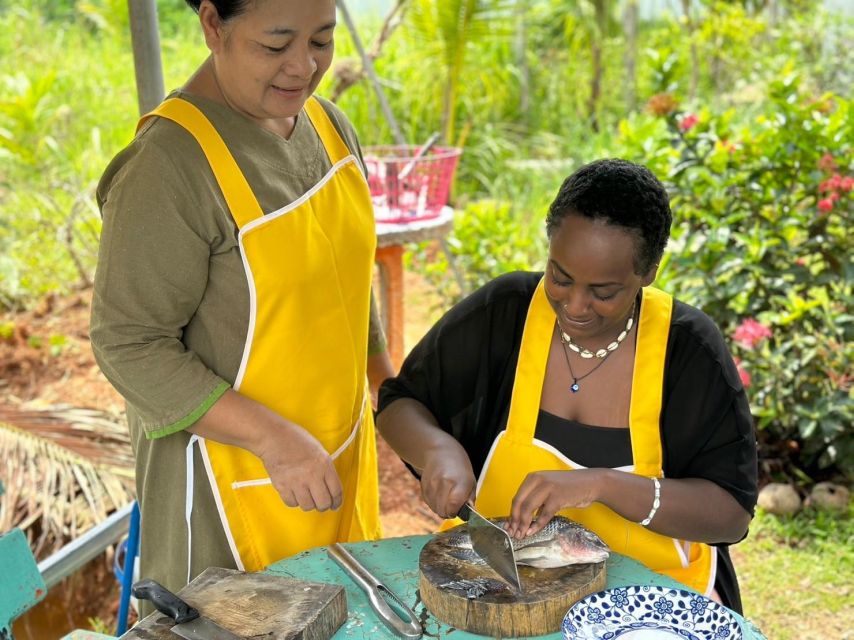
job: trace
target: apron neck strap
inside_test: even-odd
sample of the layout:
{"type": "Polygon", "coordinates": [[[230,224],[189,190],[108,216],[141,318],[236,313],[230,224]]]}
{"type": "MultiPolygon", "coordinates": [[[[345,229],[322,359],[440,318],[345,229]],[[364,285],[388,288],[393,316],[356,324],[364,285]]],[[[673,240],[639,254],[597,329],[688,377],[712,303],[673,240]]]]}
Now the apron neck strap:
{"type": "Polygon", "coordinates": [[[673,301],[669,294],[651,287],[645,287],[642,291],[641,310],[637,331],[637,346],[635,355],[630,412],[631,439],[635,473],[651,477],[661,477],[663,462],[661,443],[660,422],[663,394],[665,360],[671,320],[673,301]]]}
{"type": "MultiPolygon", "coordinates": [[[[672,308],[672,297],[657,289],[647,287],[642,290],[642,297],[633,375],[629,422],[635,474],[661,477],[663,461],[660,432],[660,418],[662,404],[665,360],[672,308]]],[[[543,278],[534,292],[526,318],[515,375],[507,426],[507,436],[517,442],[530,443],[534,437],[549,353],[549,346],[555,323],[555,314],[546,297],[543,278]]]]}
{"type": "Polygon", "coordinates": [[[238,230],[250,222],[262,216],[263,212],[248,183],[222,138],[208,119],[196,106],[181,98],[170,98],[161,103],[157,108],[142,117],[138,123],[137,130],[152,116],[159,116],[174,121],[185,129],[196,139],[208,161],[238,230]]]}
{"type": "Polygon", "coordinates": [[[544,278],[542,278],[536,288],[529,306],[522,337],[510,405],[507,428],[507,435],[522,442],[530,442],[533,438],[541,400],[542,389],[549,353],[549,342],[554,329],[555,315],[546,297],[544,289],[544,278]]]}
{"type": "Polygon", "coordinates": [[[304,105],[304,110],[317,133],[329,157],[331,164],[334,165],[353,154],[342,139],[325,109],[317,98],[311,96],[304,105]]]}

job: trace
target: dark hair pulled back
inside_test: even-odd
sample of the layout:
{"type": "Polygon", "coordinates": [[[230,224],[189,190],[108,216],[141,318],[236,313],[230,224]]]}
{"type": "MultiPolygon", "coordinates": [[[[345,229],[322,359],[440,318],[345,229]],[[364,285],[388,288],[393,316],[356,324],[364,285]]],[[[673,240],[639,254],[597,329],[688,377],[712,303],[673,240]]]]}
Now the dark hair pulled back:
{"type": "MultiPolygon", "coordinates": [[[[226,21],[244,12],[251,0],[210,0],[216,9],[221,20],[226,21]]],[[[188,5],[198,14],[202,0],[185,0],[188,5]]]]}

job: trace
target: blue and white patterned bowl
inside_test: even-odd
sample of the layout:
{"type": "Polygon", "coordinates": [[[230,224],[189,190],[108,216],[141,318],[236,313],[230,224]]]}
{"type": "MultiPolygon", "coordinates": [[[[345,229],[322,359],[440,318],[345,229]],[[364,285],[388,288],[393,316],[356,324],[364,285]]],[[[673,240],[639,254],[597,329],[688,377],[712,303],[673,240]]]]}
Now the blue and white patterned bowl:
{"type": "Polygon", "coordinates": [[[704,596],[684,590],[660,587],[642,586],[629,586],[605,590],[588,596],[573,605],[567,613],[562,624],[562,632],[565,640],[629,640],[679,638],[686,640],[742,640],[742,633],[738,622],[729,610],[704,596]]]}

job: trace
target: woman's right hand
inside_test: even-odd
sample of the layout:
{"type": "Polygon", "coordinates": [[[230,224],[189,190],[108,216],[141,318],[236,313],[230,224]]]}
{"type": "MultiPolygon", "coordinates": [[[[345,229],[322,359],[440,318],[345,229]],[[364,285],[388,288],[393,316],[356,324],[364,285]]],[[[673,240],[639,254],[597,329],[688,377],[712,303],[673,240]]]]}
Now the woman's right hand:
{"type": "Polygon", "coordinates": [[[283,425],[268,435],[258,448],[255,454],[261,458],[273,484],[287,506],[300,508],[304,511],[319,511],[336,510],[341,506],[343,497],[343,488],[331,456],[314,436],[298,425],[283,419],[283,425]]]}
{"type": "Polygon", "coordinates": [[[438,515],[444,518],[453,518],[468,499],[474,499],[476,480],[470,460],[464,449],[455,440],[443,446],[430,450],[425,458],[421,478],[422,496],[429,507],[438,515]]]}
{"type": "Polygon", "coordinates": [[[242,447],[261,459],[273,485],[287,506],[300,508],[305,511],[339,509],[343,498],[343,488],[330,455],[316,438],[301,426],[286,419],[259,403],[229,388],[200,419],[187,430],[198,435],[224,444],[242,447]]]}

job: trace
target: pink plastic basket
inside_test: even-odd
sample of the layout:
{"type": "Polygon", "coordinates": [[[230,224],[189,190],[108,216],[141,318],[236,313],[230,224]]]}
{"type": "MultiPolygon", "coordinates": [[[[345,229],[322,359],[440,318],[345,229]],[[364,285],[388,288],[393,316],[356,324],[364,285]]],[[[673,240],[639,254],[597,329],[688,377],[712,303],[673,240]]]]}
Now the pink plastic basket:
{"type": "Polygon", "coordinates": [[[450,187],[462,149],[450,147],[434,147],[421,157],[417,157],[420,146],[376,146],[365,148],[363,155],[368,173],[368,181],[377,222],[398,223],[437,217],[447,203],[450,187]]]}

